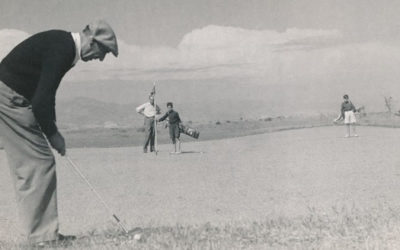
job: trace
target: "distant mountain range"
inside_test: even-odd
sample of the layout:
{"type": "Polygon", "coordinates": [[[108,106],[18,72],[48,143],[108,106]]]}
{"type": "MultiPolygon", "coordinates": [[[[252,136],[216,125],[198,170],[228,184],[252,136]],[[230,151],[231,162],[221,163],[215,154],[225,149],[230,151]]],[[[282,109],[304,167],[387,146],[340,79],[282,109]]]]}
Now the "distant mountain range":
{"type": "Polygon", "coordinates": [[[111,124],[115,124],[119,126],[139,126],[143,121],[140,115],[137,114],[133,105],[125,104],[108,103],[89,98],[78,97],[68,101],[63,101],[57,102],[57,122],[60,128],[82,128],[99,127],[110,126],[111,124]]]}
{"type": "MultiPolygon", "coordinates": [[[[269,85],[260,83],[247,83],[245,79],[241,81],[171,81],[157,82],[156,99],[163,112],[166,111],[166,103],[172,101],[182,120],[203,123],[221,121],[247,119],[254,119],[299,114],[313,115],[337,110],[341,100],[340,93],[334,98],[326,98],[327,93],[331,95],[331,91],[316,94],[320,89],[294,85],[288,86],[269,85]]],[[[106,123],[111,126],[114,122],[119,126],[142,126],[143,118],[135,112],[135,108],[146,101],[149,93],[153,86],[152,82],[133,82],[116,80],[111,82],[107,81],[74,83],[70,82],[62,83],[57,95],[57,117],[60,125],[70,127],[83,127],[102,126],[106,123]]]]}
{"type": "MultiPolygon", "coordinates": [[[[365,106],[367,112],[375,112],[384,111],[384,101],[382,93],[390,89],[380,88],[378,92],[375,88],[356,88],[356,85],[349,85],[338,80],[334,83],[322,82],[317,84],[313,83],[298,83],[294,82],[277,85],[263,82],[250,82],[246,79],[238,79],[234,81],[230,79],[221,79],[219,80],[187,81],[165,81],[157,82],[156,99],[163,112],[167,111],[165,104],[170,101],[174,102],[175,108],[179,113],[183,121],[191,121],[195,123],[206,123],[220,121],[233,121],[243,119],[256,119],[270,117],[298,115],[306,116],[340,112],[339,111],[343,93],[348,93],[356,107],[365,106]]],[[[137,82],[118,80],[111,81],[63,82],[57,93],[57,114],[58,122],[61,127],[77,128],[81,127],[118,126],[132,126],[137,127],[143,125],[143,118],[135,112],[135,108],[146,101],[153,86],[152,82],[147,81],[137,82]]],[[[390,92],[395,100],[400,99],[400,88],[398,92],[390,92]]]]}

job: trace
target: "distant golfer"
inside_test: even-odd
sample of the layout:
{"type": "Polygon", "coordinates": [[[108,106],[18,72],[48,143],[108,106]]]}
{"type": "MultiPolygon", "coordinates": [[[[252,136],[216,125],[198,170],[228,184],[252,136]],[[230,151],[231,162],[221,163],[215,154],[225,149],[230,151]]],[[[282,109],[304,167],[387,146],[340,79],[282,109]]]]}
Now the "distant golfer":
{"type": "Polygon", "coordinates": [[[344,119],[344,123],[346,126],[346,131],[347,131],[345,136],[346,138],[351,136],[351,129],[353,132],[353,136],[356,137],[358,136],[356,132],[356,119],[355,115],[356,109],[352,102],[349,99],[349,97],[346,93],[343,97],[343,102],[341,106],[341,111],[339,117],[334,120],[337,121],[344,119]]]}
{"type": "Polygon", "coordinates": [[[136,108],[136,111],[144,116],[145,142],[144,140],[143,151],[145,153],[147,153],[149,144],[150,144],[150,152],[153,152],[155,149],[154,144],[155,146],[155,116],[160,113],[160,109],[154,102],[154,96],[152,92],[149,97],[149,102],[147,102],[143,104],[136,108]]]}
{"type": "Polygon", "coordinates": [[[173,146],[173,152],[170,153],[181,153],[180,131],[180,127],[181,120],[179,116],[179,113],[173,110],[173,103],[168,101],[167,106],[168,110],[165,115],[164,115],[158,120],[159,122],[163,121],[168,118],[169,129],[169,133],[173,146]]]}
{"type": "Polygon", "coordinates": [[[55,98],[57,89],[64,75],[81,59],[86,62],[95,59],[102,61],[109,52],[118,55],[118,49],[116,37],[111,27],[104,21],[99,20],[88,25],[81,32],[75,33],[59,30],[50,30],[33,35],[16,46],[0,63],[0,134],[2,138],[16,193],[19,212],[24,231],[28,238],[28,243],[40,247],[63,245],[75,239],[75,236],[64,236],[58,232],[59,228],[56,193],[57,193],[56,166],[55,159],[48,143],[63,156],[66,154],[65,142],[56,125],[55,98]]]}

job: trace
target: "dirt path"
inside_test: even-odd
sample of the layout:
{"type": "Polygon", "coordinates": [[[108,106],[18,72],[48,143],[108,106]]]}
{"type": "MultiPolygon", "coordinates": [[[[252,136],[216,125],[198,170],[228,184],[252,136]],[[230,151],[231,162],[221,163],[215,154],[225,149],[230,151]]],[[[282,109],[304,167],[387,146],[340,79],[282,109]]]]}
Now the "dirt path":
{"type": "MultiPolygon", "coordinates": [[[[330,209],[334,206],[353,205],[364,208],[373,208],[382,204],[395,208],[400,207],[400,129],[365,127],[359,128],[360,138],[343,138],[344,127],[323,127],[288,131],[215,141],[183,144],[185,150],[190,152],[179,155],[169,155],[169,145],[162,145],[158,156],[142,153],[141,148],[81,149],[73,149],[68,152],[70,156],[119,215],[131,227],[138,225],[158,224],[194,223],[259,220],[273,216],[295,216],[309,213],[308,207],[319,209],[330,209]]],[[[96,228],[101,229],[109,225],[111,219],[89,190],[66,164],[64,159],[58,158],[59,200],[60,219],[62,232],[77,233],[96,228]]],[[[2,174],[0,180],[0,239],[6,237],[5,229],[17,224],[14,198],[4,152],[0,150],[0,163],[2,174]]]]}

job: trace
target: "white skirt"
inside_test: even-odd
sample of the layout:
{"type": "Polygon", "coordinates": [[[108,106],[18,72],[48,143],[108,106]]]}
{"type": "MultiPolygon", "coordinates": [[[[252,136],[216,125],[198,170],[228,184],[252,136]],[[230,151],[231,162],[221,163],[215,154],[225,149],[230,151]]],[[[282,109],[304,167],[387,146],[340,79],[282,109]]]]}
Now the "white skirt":
{"type": "Polygon", "coordinates": [[[344,122],[346,124],[352,124],[356,123],[356,118],[354,113],[351,109],[350,111],[346,111],[345,113],[345,117],[344,122]]]}

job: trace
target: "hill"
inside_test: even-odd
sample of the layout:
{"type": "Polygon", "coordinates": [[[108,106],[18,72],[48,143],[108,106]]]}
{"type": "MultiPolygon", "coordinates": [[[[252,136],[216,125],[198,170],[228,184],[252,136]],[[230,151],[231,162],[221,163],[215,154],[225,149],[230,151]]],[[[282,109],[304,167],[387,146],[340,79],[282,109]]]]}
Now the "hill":
{"type": "Polygon", "coordinates": [[[61,128],[71,129],[76,128],[86,128],[103,127],[110,123],[114,123],[121,127],[125,126],[138,125],[142,118],[137,114],[134,105],[109,103],[104,102],[90,98],[78,97],[71,100],[57,102],[57,113],[58,123],[61,128]]]}

